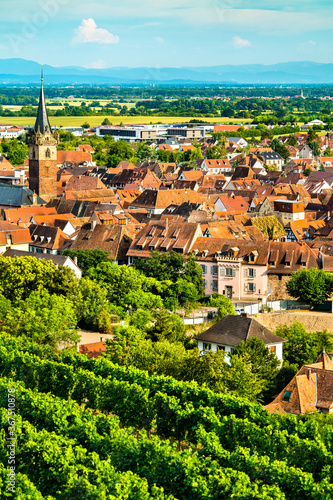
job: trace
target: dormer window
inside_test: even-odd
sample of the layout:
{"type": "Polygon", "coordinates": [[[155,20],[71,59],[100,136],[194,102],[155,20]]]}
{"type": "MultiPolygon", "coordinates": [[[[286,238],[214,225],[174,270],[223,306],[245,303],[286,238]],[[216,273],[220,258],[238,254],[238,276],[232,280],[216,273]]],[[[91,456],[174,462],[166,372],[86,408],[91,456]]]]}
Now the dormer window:
{"type": "Polygon", "coordinates": [[[228,255],[229,258],[233,258],[234,256],[234,252],[231,250],[229,250],[227,255],[228,255]]]}
{"type": "Polygon", "coordinates": [[[285,262],[285,267],[290,267],[290,262],[288,261],[285,262]]]}
{"type": "Polygon", "coordinates": [[[283,396],[282,401],[289,402],[289,401],[291,397],[292,391],[284,391],[284,395],[283,396]]]}
{"type": "Polygon", "coordinates": [[[255,258],[253,254],[250,254],[249,257],[249,262],[254,262],[255,260],[255,258]]]}

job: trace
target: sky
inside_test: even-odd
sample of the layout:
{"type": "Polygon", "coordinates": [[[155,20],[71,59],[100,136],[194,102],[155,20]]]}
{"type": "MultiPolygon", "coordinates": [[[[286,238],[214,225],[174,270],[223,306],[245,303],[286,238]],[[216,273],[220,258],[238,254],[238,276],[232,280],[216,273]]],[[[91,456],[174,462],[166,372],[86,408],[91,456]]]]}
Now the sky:
{"type": "Polygon", "coordinates": [[[333,0],[166,0],[90,0],[0,0],[0,58],[21,58],[56,66],[81,66],[89,68],[120,67],[186,67],[260,63],[265,64],[294,61],[333,62],[333,0]]]}

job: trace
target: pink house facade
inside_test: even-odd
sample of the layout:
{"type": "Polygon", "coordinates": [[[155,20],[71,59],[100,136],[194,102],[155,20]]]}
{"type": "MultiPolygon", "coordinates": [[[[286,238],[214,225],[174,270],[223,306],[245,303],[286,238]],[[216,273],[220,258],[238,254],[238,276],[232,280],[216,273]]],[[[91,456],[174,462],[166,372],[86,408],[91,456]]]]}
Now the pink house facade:
{"type": "Polygon", "coordinates": [[[263,242],[259,245],[255,242],[231,240],[226,240],[218,238],[198,238],[194,246],[193,251],[196,256],[198,264],[202,267],[205,286],[205,295],[211,295],[215,292],[234,300],[256,300],[267,294],[268,285],[267,264],[268,248],[268,242],[263,242]]]}

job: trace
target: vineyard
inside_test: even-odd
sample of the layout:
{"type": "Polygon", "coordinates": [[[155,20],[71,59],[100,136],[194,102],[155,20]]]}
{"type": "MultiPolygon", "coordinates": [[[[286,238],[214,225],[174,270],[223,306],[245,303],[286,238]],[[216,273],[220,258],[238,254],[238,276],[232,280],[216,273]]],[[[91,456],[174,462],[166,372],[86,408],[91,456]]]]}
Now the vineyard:
{"type": "Polygon", "coordinates": [[[125,368],[104,359],[90,360],[80,355],[58,354],[48,348],[21,339],[3,335],[0,339],[0,425],[2,436],[0,451],[0,497],[26,499],[138,499],[178,500],[231,499],[328,499],[333,498],[333,418],[328,415],[270,415],[260,406],[232,396],[218,394],[193,382],[185,383],[163,376],[151,376],[134,368],[125,368]],[[15,494],[7,491],[10,421],[8,410],[9,395],[15,394],[16,474],[15,494]]]}

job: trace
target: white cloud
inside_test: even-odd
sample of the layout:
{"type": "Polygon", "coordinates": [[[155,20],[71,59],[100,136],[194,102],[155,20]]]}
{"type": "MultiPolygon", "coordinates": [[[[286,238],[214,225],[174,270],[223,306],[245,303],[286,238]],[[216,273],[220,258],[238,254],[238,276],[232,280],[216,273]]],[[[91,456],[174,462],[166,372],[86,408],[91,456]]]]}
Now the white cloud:
{"type": "Polygon", "coordinates": [[[107,67],[105,61],[101,59],[100,60],[94,61],[84,67],[88,68],[86,69],[103,69],[107,67]]]}
{"type": "Polygon", "coordinates": [[[250,41],[246,39],[243,39],[238,36],[234,36],[233,39],[233,44],[234,48],[238,49],[246,47],[250,47],[251,45],[250,41]]]}
{"type": "Polygon", "coordinates": [[[87,19],[83,19],[81,24],[78,28],[74,30],[75,34],[72,40],[72,43],[87,43],[110,44],[114,44],[119,43],[119,37],[102,28],[97,28],[95,21],[91,18],[87,19]]]}
{"type": "Polygon", "coordinates": [[[155,40],[158,44],[162,44],[161,45],[165,43],[165,41],[163,37],[157,36],[156,38],[155,36],[155,40]]]}

